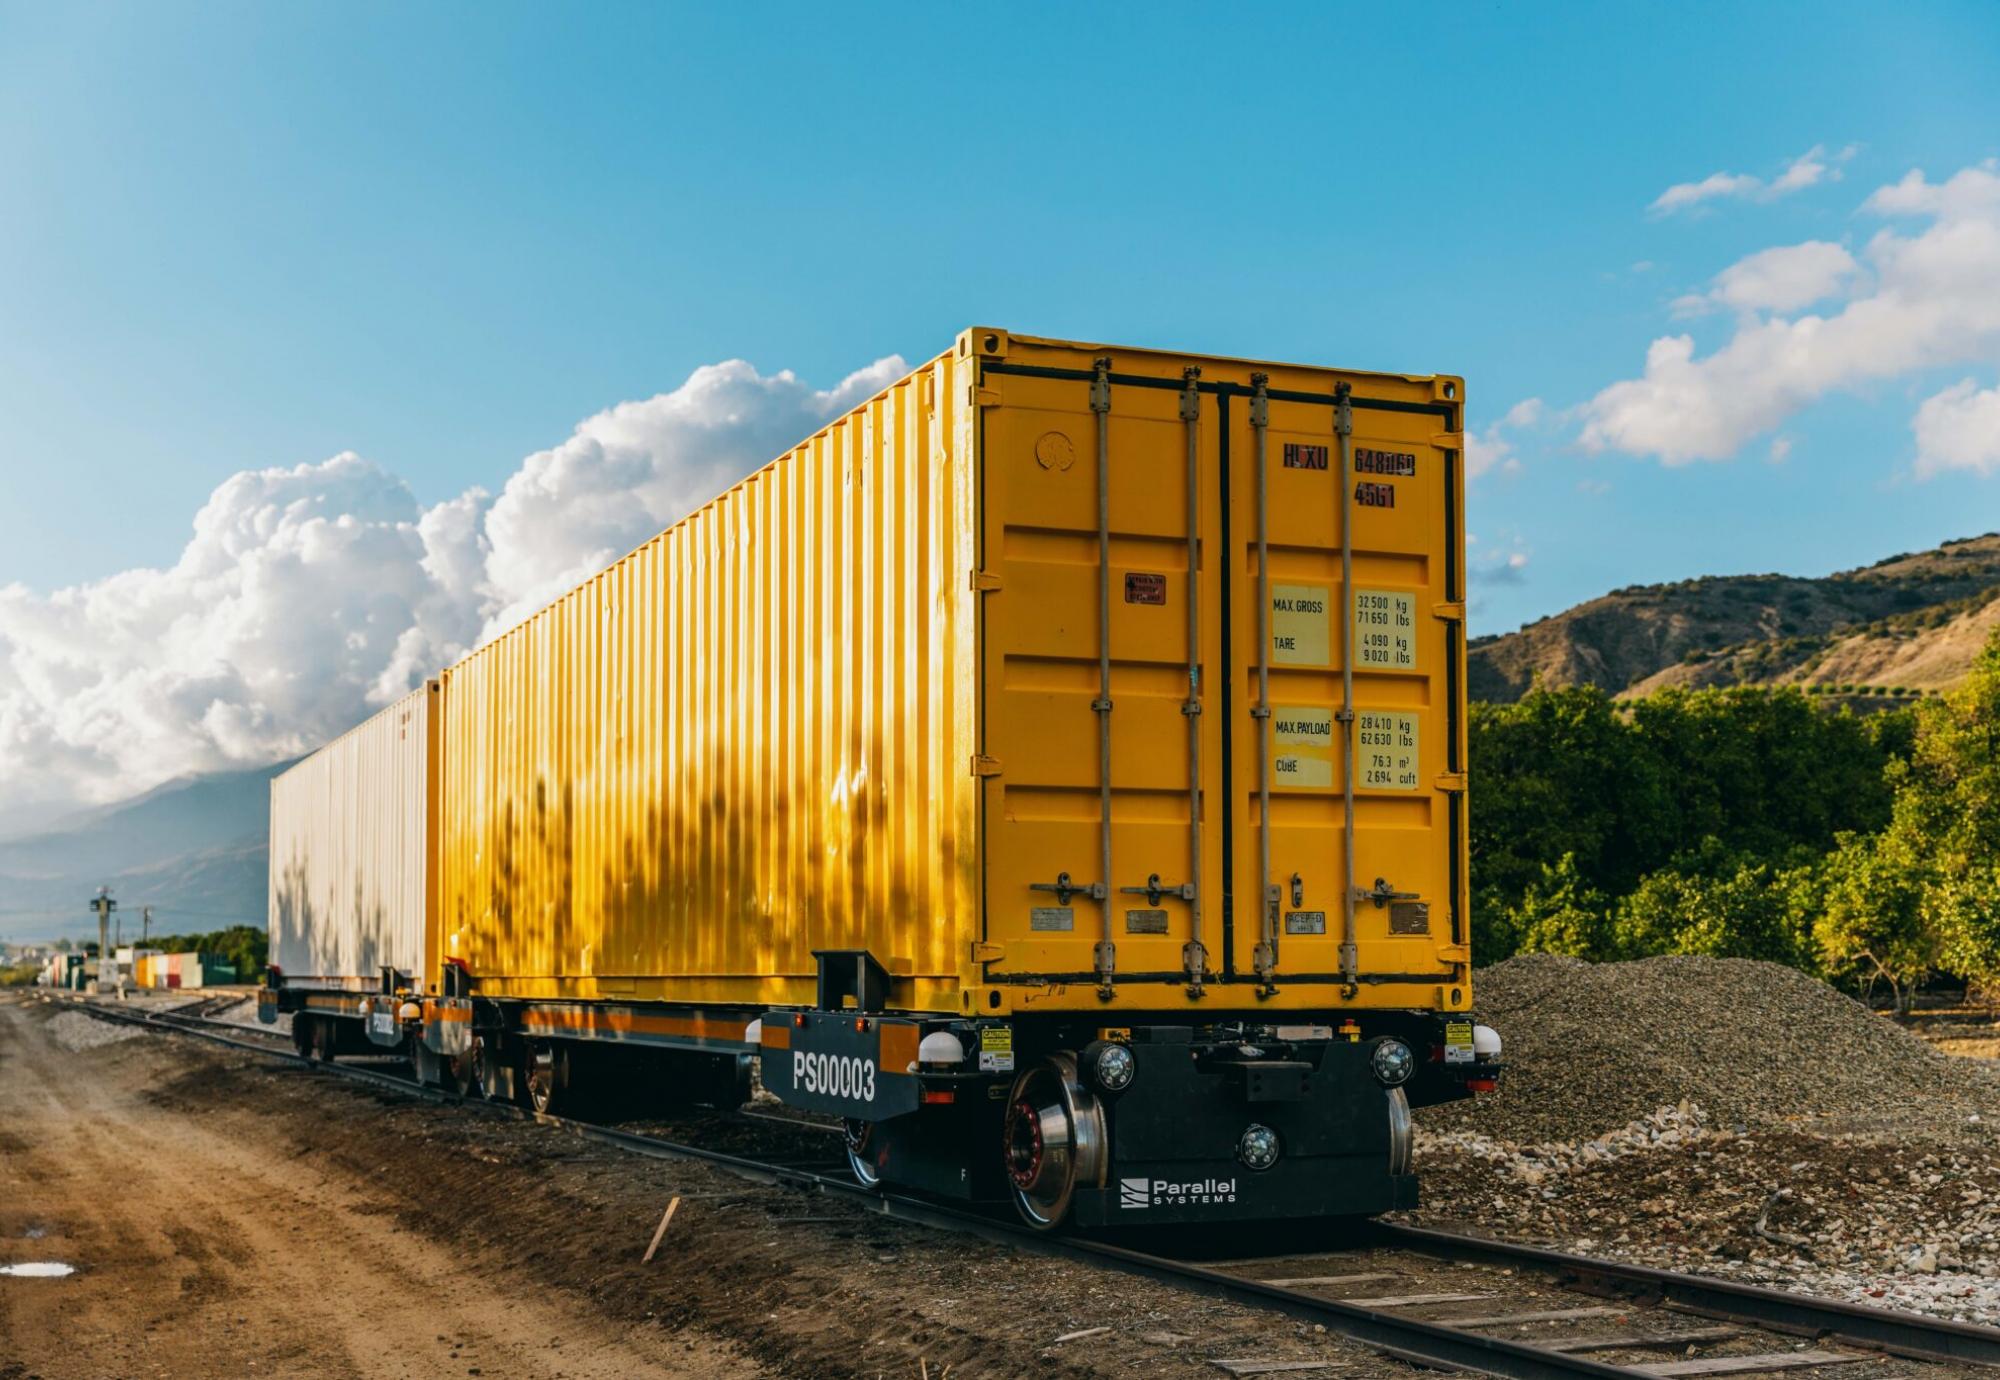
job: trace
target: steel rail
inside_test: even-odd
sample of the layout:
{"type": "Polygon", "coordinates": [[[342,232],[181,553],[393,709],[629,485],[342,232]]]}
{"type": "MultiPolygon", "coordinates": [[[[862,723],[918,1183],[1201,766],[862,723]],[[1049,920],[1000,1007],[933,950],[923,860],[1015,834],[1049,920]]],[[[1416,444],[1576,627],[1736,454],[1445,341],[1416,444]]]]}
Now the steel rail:
{"type": "MultiPolygon", "coordinates": [[[[651,1158],[705,1163],[750,1181],[832,1195],[882,1216],[1157,1280],[1177,1288],[1321,1324],[1331,1332],[1406,1361],[1522,1380],[1586,1376],[1654,1380],[1644,1367],[1615,1365],[1559,1351],[1241,1278],[1213,1267],[1088,1239],[1036,1232],[1012,1222],[924,1199],[861,1186],[849,1179],[451,1093],[369,1069],[320,1061],[201,1028],[234,1024],[198,1017],[169,1021],[173,1013],[123,1012],[66,997],[69,1003],[106,1018],[199,1038],[261,1056],[517,1121],[535,1123],[651,1158]]],[[[1642,1302],[1756,1326],[1760,1329],[1845,1342],[1863,1349],[1929,1362],[2000,1366],[2000,1329],[1828,1300],[1434,1229],[1375,1223],[1373,1233],[1378,1243],[1442,1258],[1525,1265],[1642,1302]]]]}
{"type": "Polygon", "coordinates": [[[1803,1295],[1726,1280],[1601,1259],[1457,1232],[1377,1222],[1375,1232],[1387,1244],[1443,1258],[1521,1265],[1568,1277],[1584,1291],[1653,1302],[1680,1310],[1784,1333],[1843,1342],[1861,1348],[1919,1360],[2000,1367],[2000,1329],[1803,1295]]]}

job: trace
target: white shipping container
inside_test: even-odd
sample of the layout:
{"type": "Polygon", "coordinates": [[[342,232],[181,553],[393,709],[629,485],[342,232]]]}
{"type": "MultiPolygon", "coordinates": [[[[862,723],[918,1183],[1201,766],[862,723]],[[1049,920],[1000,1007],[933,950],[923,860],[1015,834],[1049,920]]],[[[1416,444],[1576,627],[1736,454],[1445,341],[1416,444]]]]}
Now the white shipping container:
{"type": "Polygon", "coordinates": [[[269,896],[270,958],[289,985],[375,990],[385,965],[420,982],[429,971],[426,952],[435,871],[427,855],[434,833],[426,824],[435,805],[437,681],[427,683],[275,778],[271,785],[269,896]]]}

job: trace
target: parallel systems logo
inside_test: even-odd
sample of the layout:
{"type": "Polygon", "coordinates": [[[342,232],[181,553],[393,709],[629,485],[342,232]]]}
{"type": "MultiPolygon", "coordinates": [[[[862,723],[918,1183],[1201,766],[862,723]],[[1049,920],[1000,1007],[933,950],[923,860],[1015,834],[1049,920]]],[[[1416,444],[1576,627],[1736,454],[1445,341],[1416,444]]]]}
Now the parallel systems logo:
{"type": "Polygon", "coordinates": [[[1237,1181],[1233,1179],[1180,1182],[1133,1177],[1120,1179],[1120,1209],[1143,1209],[1155,1206],[1234,1203],[1237,1198],[1237,1181]]]}

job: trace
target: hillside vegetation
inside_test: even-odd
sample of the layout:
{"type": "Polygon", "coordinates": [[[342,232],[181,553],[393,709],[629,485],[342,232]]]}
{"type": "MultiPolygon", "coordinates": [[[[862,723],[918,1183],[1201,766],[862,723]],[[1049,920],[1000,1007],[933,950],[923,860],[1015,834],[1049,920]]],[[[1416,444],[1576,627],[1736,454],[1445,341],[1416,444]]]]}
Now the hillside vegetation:
{"type": "Polygon", "coordinates": [[[1778,575],[1711,576],[1664,585],[1626,587],[1508,634],[1474,640],[1468,648],[1468,686],[1472,699],[1513,702],[1537,684],[1549,690],[1588,684],[1625,697],[1666,689],[1786,684],[1883,700],[1942,690],[1960,681],[2000,623],[2000,533],[1945,543],[1935,550],[1894,556],[1868,567],[1816,579],[1778,575]]]}
{"type": "Polygon", "coordinates": [[[1959,685],[1944,694],[1864,717],[1793,688],[1670,688],[1620,704],[1595,684],[1533,690],[1512,704],[1475,703],[1469,722],[1474,960],[1488,964],[1522,951],[1600,959],[1692,954],[1773,960],[1864,989],[1884,984],[1902,1006],[1913,985],[1939,972],[1989,987],[2000,983],[2000,633],[1978,650],[1959,685]]]}

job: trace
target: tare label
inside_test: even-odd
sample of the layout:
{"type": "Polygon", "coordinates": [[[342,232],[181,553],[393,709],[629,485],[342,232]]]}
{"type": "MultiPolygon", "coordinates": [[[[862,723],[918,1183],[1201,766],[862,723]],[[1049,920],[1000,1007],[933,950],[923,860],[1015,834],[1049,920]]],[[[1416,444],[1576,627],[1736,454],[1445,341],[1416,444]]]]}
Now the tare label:
{"type": "Polygon", "coordinates": [[[1330,589],[1324,585],[1275,585],[1271,587],[1272,608],[1270,622],[1272,641],[1270,660],[1275,664],[1302,665],[1327,665],[1330,660],[1330,589]]]}
{"type": "Polygon", "coordinates": [[[1335,763],[1333,710],[1329,707],[1274,706],[1272,710],[1272,785],[1279,788],[1328,788],[1334,784],[1335,763]]]}
{"type": "Polygon", "coordinates": [[[1408,592],[1358,589],[1355,594],[1354,639],[1356,666],[1395,670],[1414,670],[1417,664],[1416,643],[1416,598],[1408,592]]]}
{"type": "Polygon", "coordinates": [[[1357,786],[1364,789],[1408,791],[1419,790],[1419,718],[1417,714],[1374,710],[1359,712],[1355,725],[1356,769],[1357,786]]]}

